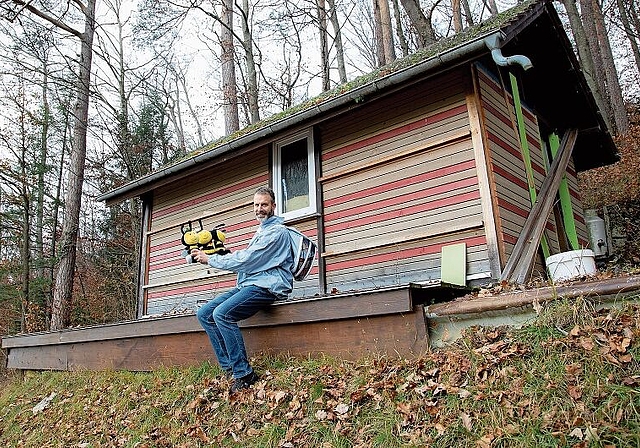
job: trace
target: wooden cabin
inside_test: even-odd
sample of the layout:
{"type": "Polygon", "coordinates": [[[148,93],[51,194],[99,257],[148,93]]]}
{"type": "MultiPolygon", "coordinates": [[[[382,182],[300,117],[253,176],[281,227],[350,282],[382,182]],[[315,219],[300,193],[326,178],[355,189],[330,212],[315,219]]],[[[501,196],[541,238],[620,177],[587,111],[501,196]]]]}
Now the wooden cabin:
{"type": "Polygon", "coordinates": [[[227,249],[245,248],[257,225],[252,212],[253,193],[258,186],[271,185],[277,193],[278,212],[287,222],[318,242],[319,257],[309,279],[297,283],[289,299],[242,323],[248,351],[283,351],[295,354],[324,353],[357,356],[373,352],[405,354],[421,352],[429,346],[428,306],[469,288],[499,281],[545,276],[545,256],[590,245],[575,173],[617,161],[617,154],[551,1],[528,1],[483,24],[270,119],[206,147],[185,160],[124,185],[100,197],[109,204],[140,196],[144,210],[139,292],[139,320],[107,326],[5,338],[2,346],[8,348],[10,368],[151,368],[160,364],[188,364],[215,357],[193,314],[199,304],[235,285],[235,274],[186,263],[181,238],[184,225],[210,229],[224,224],[227,249]]]}

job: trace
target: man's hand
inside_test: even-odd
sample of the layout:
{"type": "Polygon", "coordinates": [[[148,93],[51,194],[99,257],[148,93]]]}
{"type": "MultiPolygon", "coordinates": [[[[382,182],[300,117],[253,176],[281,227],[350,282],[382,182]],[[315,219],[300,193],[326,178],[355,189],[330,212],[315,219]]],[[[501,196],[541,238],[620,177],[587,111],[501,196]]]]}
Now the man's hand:
{"type": "Polygon", "coordinates": [[[202,251],[197,249],[192,249],[191,251],[191,255],[194,260],[202,264],[208,264],[208,255],[202,251]]]}

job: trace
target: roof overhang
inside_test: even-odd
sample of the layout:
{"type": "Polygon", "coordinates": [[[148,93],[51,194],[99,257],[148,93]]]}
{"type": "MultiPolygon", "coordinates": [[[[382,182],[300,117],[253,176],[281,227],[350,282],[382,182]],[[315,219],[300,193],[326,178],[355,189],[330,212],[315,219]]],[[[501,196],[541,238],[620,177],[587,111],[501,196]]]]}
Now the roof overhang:
{"type": "Polygon", "coordinates": [[[397,62],[390,68],[385,66],[370,77],[363,77],[350,85],[341,86],[281,115],[263,121],[238,133],[208,145],[184,160],[123,185],[98,197],[109,205],[134,197],[143,195],[156,188],[253,150],[272,141],[276,135],[297,127],[315,124],[362,105],[363,101],[384,96],[462,64],[488,57],[491,51],[486,42],[499,42],[505,54],[524,54],[533,62],[533,69],[523,72],[524,98],[526,103],[561,131],[571,128],[580,130],[573,156],[576,168],[580,171],[612,163],[618,160],[616,148],[596,105],[562,25],[550,1],[542,0],[531,4],[498,27],[479,27],[466,34],[455,36],[428,49],[428,55],[416,62],[411,56],[397,62]],[[386,69],[392,73],[383,75],[386,69]]]}

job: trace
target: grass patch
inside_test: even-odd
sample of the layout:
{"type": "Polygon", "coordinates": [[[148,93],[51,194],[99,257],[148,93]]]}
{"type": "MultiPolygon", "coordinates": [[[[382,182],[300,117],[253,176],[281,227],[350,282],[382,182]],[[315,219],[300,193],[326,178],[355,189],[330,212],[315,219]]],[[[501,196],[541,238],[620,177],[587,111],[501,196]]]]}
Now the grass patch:
{"type": "Polygon", "coordinates": [[[576,301],[545,306],[537,319],[522,329],[476,327],[468,330],[456,345],[432,351],[417,359],[373,358],[352,362],[329,357],[298,359],[285,356],[263,356],[253,361],[262,378],[251,390],[229,397],[230,382],[216,365],[207,363],[191,368],[171,368],[148,372],[107,371],[101,372],[32,372],[6,379],[0,398],[0,446],[13,447],[317,447],[559,447],[640,447],[640,308],[631,306],[614,310],[596,310],[588,302],[576,301]]]}

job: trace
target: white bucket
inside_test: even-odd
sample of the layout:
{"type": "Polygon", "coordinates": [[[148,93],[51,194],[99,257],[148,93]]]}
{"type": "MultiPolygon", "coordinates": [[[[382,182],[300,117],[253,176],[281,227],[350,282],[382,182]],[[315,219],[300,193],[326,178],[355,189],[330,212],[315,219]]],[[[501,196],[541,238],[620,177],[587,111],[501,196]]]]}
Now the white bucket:
{"type": "Polygon", "coordinates": [[[593,250],[588,249],[583,249],[560,253],[550,256],[546,259],[547,267],[549,274],[554,282],[568,280],[582,276],[594,275],[596,272],[595,258],[593,250]]]}

